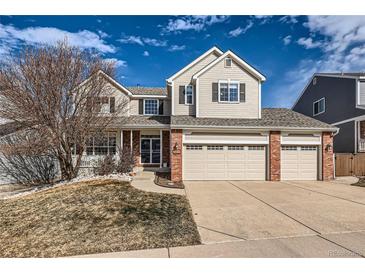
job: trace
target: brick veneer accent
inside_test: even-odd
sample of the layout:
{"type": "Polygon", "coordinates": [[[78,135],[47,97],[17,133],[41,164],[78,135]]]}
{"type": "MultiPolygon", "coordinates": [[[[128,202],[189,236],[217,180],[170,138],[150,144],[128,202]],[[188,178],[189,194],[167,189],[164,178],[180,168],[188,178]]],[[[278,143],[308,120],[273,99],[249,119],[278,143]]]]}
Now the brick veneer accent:
{"type": "Polygon", "coordinates": [[[171,163],[170,161],[171,167],[171,180],[174,182],[180,182],[182,179],[182,148],[183,150],[182,143],[182,130],[180,129],[171,129],[171,133],[170,137],[171,139],[170,154],[171,163]]]}
{"type": "Polygon", "coordinates": [[[135,164],[136,166],[140,166],[141,164],[140,145],[140,131],[132,131],[132,148],[134,159],[135,164]]]}
{"type": "Polygon", "coordinates": [[[130,151],[130,131],[128,131],[124,130],[123,133],[123,150],[127,150],[128,148],[130,151]]]}
{"type": "Polygon", "coordinates": [[[165,163],[167,163],[169,167],[170,165],[170,132],[168,131],[163,131],[162,134],[162,164],[165,163]]]}
{"type": "Polygon", "coordinates": [[[334,179],[334,169],[333,148],[333,137],[332,133],[328,132],[323,132],[322,135],[322,179],[326,181],[326,180],[330,180],[334,179]],[[326,149],[327,145],[330,145],[330,149],[326,149]]]}
{"type": "Polygon", "coordinates": [[[269,137],[269,180],[272,181],[280,181],[281,177],[281,161],[280,157],[281,153],[281,142],[280,144],[281,133],[278,131],[271,131],[269,137]]]}

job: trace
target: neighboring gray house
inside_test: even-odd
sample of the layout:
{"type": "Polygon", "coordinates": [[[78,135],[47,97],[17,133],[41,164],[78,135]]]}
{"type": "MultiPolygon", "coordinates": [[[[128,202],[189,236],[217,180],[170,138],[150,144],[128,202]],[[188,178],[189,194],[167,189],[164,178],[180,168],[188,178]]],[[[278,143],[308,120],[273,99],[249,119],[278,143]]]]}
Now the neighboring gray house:
{"type": "Polygon", "coordinates": [[[315,73],[312,77],[291,109],[295,111],[340,128],[339,132],[334,138],[334,152],[341,153],[352,153],[365,152],[365,73],[315,73]]]}

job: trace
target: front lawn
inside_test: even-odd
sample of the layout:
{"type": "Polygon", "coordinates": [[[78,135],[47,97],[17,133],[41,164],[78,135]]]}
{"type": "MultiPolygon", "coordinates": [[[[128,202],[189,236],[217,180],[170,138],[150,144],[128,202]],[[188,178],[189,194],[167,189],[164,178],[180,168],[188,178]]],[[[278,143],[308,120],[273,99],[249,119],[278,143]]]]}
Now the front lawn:
{"type": "Polygon", "coordinates": [[[0,201],[0,257],[51,257],[76,255],[163,247],[200,244],[200,237],[192,217],[191,209],[186,197],[177,195],[153,193],[137,190],[128,183],[114,180],[105,180],[103,181],[91,181],[56,188],[22,197],[0,201]]]}

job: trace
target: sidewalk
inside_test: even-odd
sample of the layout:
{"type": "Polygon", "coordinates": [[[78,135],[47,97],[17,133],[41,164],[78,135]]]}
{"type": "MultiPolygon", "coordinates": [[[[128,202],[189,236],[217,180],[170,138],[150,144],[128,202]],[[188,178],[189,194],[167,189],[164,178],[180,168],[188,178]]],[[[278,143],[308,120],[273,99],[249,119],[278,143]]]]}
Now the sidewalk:
{"type": "MultiPolygon", "coordinates": [[[[365,250],[356,250],[357,253],[350,251],[347,246],[341,246],[335,243],[326,240],[324,234],[324,238],[317,236],[310,236],[270,239],[252,240],[228,242],[212,244],[192,246],[177,247],[154,249],[109,253],[85,255],[75,257],[82,258],[323,258],[346,257],[360,257],[365,255],[365,250]]],[[[355,242],[360,236],[355,233],[347,233],[347,237],[352,237],[355,242]]]]}

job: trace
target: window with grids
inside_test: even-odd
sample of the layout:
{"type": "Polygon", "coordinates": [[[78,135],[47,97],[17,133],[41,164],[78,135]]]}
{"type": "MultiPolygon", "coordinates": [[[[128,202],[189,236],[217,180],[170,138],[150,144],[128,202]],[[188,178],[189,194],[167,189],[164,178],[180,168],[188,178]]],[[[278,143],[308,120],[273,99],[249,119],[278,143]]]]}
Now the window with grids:
{"type": "Polygon", "coordinates": [[[244,150],[245,148],[245,146],[228,146],[228,150],[244,150]]]}
{"type": "Polygon", "coordinates": [[[301,150],[304,151],[315,151],[318,149],[314,146],[301,146],[301,150]]]}
{"type": "Polygon", "coordinates": [[[108,132],[98,136],[90,137],[88,141],[87,142],[86,151],[87,155],[112,155],[116,154],[116,133],[114,132],[108,132]]]}
{"type": "Polygon", "coordinates": [[[285,151],[296,151],[297,149],[297,147],[295,146],[282,146],[281,149],[285,151]]]}
{"type": "Polygon", "coordinates": [[[219,81],[219,101],[222,102],[239,102],[239,82],[235,81],[219,81]]]}
{"type": "Polygon", "coordinates": [[[223,150],[223,146],[207,146],[207,150],[223,150]]]}
{"type": "Polygon", "coordinates": [[[88,107],[94,111],[92,112],[101,113],[111,113],[115,112],[115,97],[110,97],[102,96],[100,97],[89,97],[87,100],[88,107]]]}
{"type": "Polygon", "coordinates": [[[193,87],[192,85],[188,85],[186,86],[185,87],[185,104],[189,105],[193,104],[193,87]]]}
{"type": "Polygon", "coordinates": [[[188,145],[186,146],[187,150],[202,150],[202,146],[198,145],[188,145]]]}
{"type": "Polygon", "coordinates": [[[225,67],[229,68],[230,67],[232,66],[232,59],[230,58],[225,58],[225,67]]]}
{"type": "Polygon", "coordinates": [[[158,115],[159,111],[158,109],[159,103],[160,102],[156,99],[148,99],[144,100],[144,114],[147,115],[158,115]]]}
{"type": "Polygon", "coordinates": [[[248,150],[264,150],[264,146],[250,146],[249,145],[248,150]]]}

